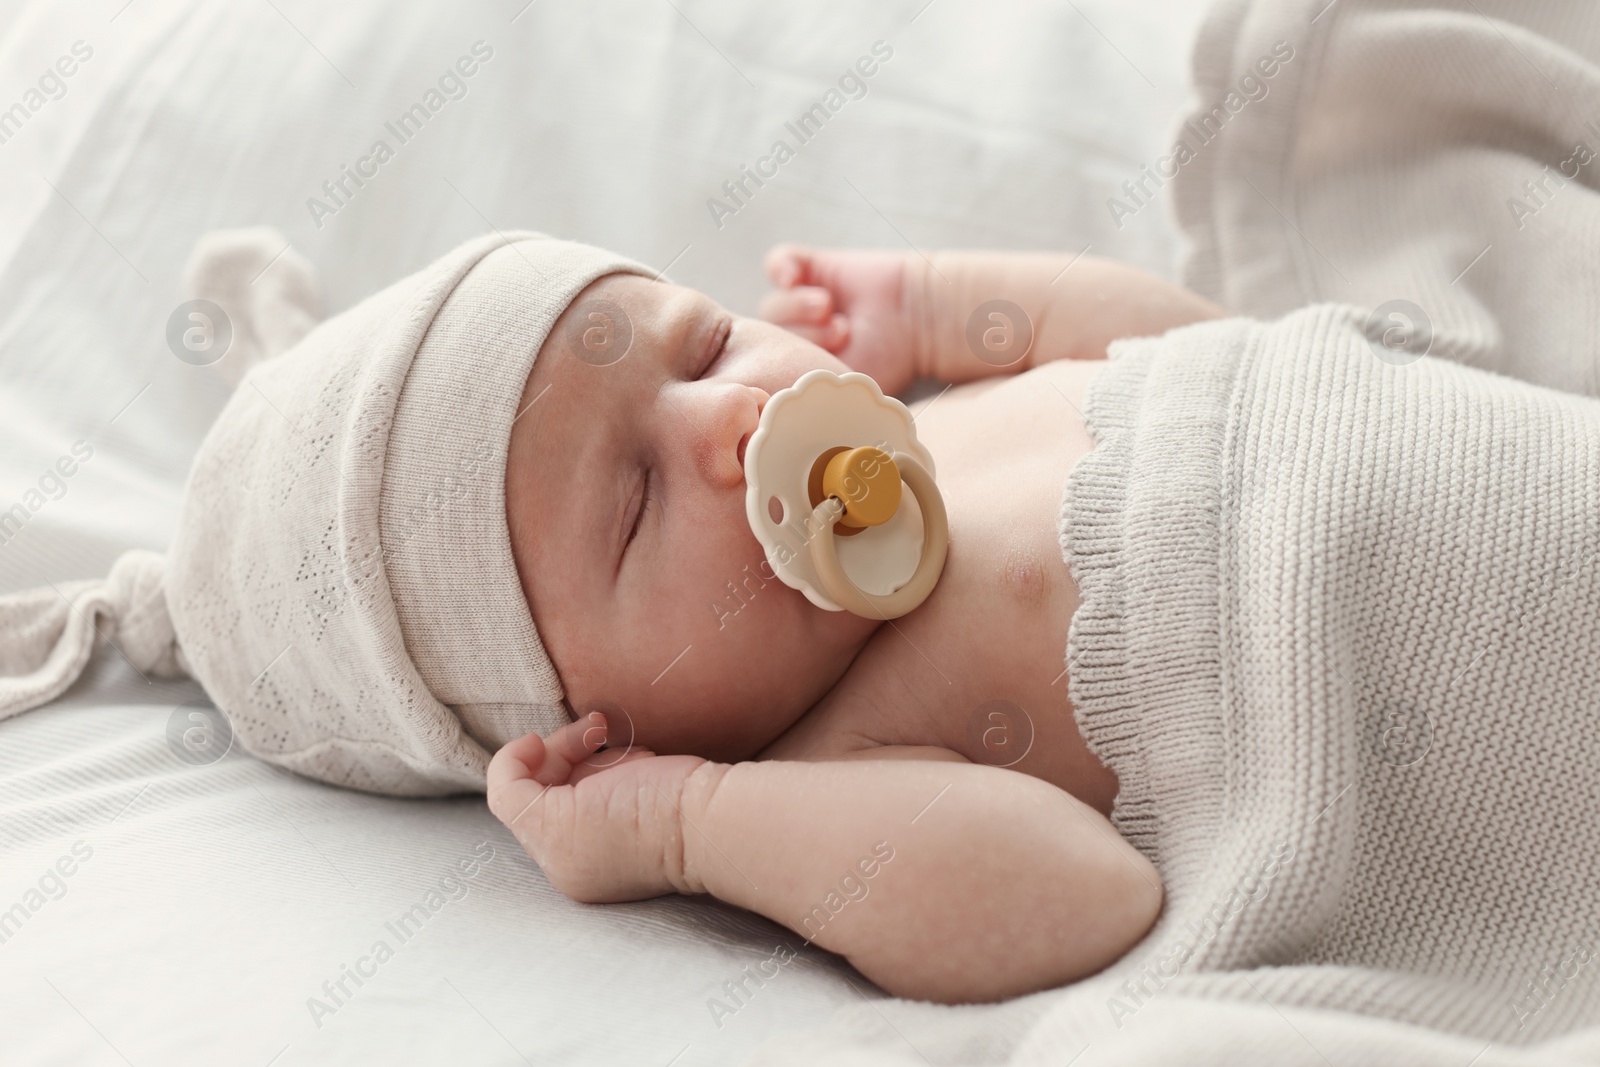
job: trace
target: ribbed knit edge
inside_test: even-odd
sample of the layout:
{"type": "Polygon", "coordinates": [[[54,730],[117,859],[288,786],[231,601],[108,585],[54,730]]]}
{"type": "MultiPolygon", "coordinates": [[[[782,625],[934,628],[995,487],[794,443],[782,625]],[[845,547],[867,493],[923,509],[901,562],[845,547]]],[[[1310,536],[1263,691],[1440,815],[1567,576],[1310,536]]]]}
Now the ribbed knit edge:
{"type": "Polygon", "coordinates": [[[1117,774],[1121,785],[1111,816],[1114,826],[1172,881],[1203,864],[1226,816],[1227,776],[1223,748],[1221,562],[1227,459],[1239,361],[1258,326],[1245,320],[1224,320],[1176,330],[1162,338],[1118,342],[1088,392],[1084,414],[1097,445],[1069,472],[1058,525],[1063,554],[1082,598],[1070,627],[1067,650],[1068,690],[1078,724],[1091,751],[1117,774]]]}
{"type": "Polygon", "coordinates": [[[1136,729],[1136,697],[1128,686],[1131,672],[1122,583],[1124,554],[1121,524],[1137,411],[1153,353],[1130,354],[1126,346],[1115,346],[1116,354],[1091,384],[1085,403],[1085,420],[1097,444],[1068,474],[1058,525],[1063,557],[1079,590],[1080,604],[1070,624],[1066,654],[1069,697],[1078,726],[1094,756],[1117,772],[1121,784],[1112,815],[1114,825],[1148,856],[1155,845],[1154,796],[1140,786],[1144,762],[1136,729]]]}

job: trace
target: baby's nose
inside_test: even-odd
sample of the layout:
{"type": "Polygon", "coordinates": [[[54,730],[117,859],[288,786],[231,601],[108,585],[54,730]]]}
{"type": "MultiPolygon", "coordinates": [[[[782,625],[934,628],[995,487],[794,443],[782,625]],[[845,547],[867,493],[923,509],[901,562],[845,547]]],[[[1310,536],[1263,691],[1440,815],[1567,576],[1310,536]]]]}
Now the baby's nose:
{"type": "Polygon", "coordinates": [[[735,487],[744,483],[743,462],[746,447],[759,422],[760,415],[770,395],[758,387],[730,383],[716,387],[717,395],[708,402],[708,424],[704,429],[699,442],[701,457],[700,467],[707,479],[720,486],[735,487]]]}

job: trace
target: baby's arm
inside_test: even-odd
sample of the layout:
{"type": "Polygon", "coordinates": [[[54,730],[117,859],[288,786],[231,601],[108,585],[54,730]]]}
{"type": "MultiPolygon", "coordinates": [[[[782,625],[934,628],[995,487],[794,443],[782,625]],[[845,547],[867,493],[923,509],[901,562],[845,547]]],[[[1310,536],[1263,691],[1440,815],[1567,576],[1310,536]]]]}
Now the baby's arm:
{"type": "MultiPolygon", "coordinates": [[[[847,959],[891,994],[950,1002],[991,1000],[1047,988],[1093,973],[1120,957],[1146,933],[1161,908],[1162,892],[1157,871],[1096,812],[1050,784],[1016,772],[972,764],[941,751],[938,758],[876,758],[814,762],[762,761],[730,765],[636,753],[619,765],[599,772],[576,762],[599,741],[576,742],[579,722],[541,743],[534,734],[504,748],[489,768],[490,804],[559,889],[576,899],[594,901],[640,899],[670,892],[707,893],[765,915],[847,959]]],[[[923,754],[881,750],[884,757],[923,754]]]]}
{"type": "Polygon", "coordinates": [[[937,252],[925,259],[921,254],[870,250],[817,250],[782,244],[767,254],[766,270],[777,289],[762,302],[761,315],[814,341],[853,367],[873,376],[887,392],[900,392],[917,376],[957,382],[1022,371],[1052,359],[1103,359],[1108,343],[1122,337],[1155,335],[1179,325],[1223,316],[1223,310],[1188,290],[1116,261],[1085,255],[968,251],[937,252]],[[1003,355],[979,358],[968,332],[976,314],[980,340],[985,330],[1033,330],[1032,346],[1014,363],[1003,355]],[[978,314],[980,306],[998,299],[1020,307],[1027,320],[1019,323],[978,314]]]}
{"type": "Polygon", "coordinates": [[[706,766],[685,804],[685,814],[699,830],[686,837],[686,865],[701,890],[769,917],[845,958],[892,995],[945,1002],[988,1001],[1054,987],[1096,972],[1122,956],[1148,931],[1162,905],[1160,875],[1096,812],[1050,784],[1017,772],[955,760],[865,758],[851,761],[807,762],[768,761],[706,766]]]}
{"type": "Polygon", "coordinates": [[[1110,342],[1125,337],[1158,335],[1176,326],[1224,316],[1222,309],[1181,287],[1117,261],[1085,255],[959,251],[907,257],[906,292],[912,315],[920,317],[916,363],[919,375],[950,381],[965,381],[1000,372],[1012,374],[1055,359],[1103,359],[1110,342]],[[975,357],[968,340],[968,325],[975,308],[997,298],[1018,305],[1031,320],[1035,338],[1029,352],[1017,363],[1003,370],[975,357]]]}

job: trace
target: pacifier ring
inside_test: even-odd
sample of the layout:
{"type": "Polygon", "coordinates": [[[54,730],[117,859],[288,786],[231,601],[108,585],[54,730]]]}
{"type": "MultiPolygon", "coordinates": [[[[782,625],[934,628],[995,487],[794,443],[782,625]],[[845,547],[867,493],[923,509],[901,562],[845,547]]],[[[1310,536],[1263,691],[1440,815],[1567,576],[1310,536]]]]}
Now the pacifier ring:
{"type": "Polygon", "coordinates": [[[907,453],[896,451],[891,457],[904,483],[916,498],[923,517],[923,544],[916,571],[905,585],[885,596],[868,595],[847,576],[839,562],[834,530],[846,506],[836,497],[830,496],[817,505],[812,512],[812,524],[819,532],[810,539],[810,557],[824,592],[845,610],[862,617],[887,621],[907,615],[926,600],[941,576],[948,549],[948,520],[942,497],[932,477],[923,465],[907,453]]]}

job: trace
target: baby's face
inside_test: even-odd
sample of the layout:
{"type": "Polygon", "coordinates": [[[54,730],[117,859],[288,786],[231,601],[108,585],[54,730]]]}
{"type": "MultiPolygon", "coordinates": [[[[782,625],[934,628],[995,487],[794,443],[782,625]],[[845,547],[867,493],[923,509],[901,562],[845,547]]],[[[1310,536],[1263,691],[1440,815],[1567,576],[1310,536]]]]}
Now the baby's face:
{"type": "Polygon", "coordinates": [[[631,275],[611,275],[592,283],[558,320],[534,363],[512,431],[507,468],[507,511],[514,556],[538,631],[560,675],[573,711],[606,710],[612,719],[611,744],[635,743],[664,754],[688,752],[727,762],[747,758],[774,739],[823,696],[847,667],[876,624],[843,612],[824,612],[772,576],[745,516],[744,450],[768,397],[814,368],[845,372],[844,365],[818,347],[776,326],[730,314],[700,292],[631,275]],[[621,308],[632,327],[632,344],[616,362],[603,346],[581,358],[576,342],[599,298],[621,308]]]}

